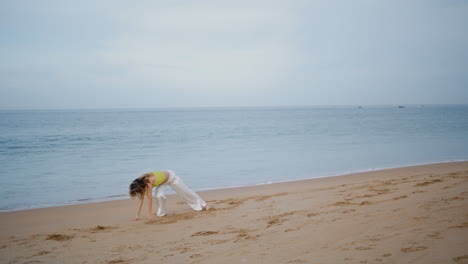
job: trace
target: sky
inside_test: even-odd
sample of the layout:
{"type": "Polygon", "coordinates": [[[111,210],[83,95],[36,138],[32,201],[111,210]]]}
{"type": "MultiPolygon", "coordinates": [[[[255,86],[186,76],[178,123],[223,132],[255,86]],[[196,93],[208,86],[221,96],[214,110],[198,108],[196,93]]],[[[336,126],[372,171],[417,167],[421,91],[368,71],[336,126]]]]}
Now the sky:
{"type": "Polygon", "coordinates": [[[283,106],[419,104],[468,104],[468,1],[458,0],[380,0],[352,0],[263,1],[251,0],[221,1],[178,1],[130,1],[108,0],[95,1],[31,0],[0,0],[0,109],[71,109],[193,107],[283,106]]]}

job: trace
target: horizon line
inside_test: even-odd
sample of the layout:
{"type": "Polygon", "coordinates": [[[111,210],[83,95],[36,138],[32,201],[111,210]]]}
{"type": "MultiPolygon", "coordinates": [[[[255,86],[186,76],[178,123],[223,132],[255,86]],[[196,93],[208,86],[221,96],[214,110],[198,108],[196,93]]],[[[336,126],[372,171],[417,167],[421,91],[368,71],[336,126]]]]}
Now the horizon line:
{"type": "Polygon", "coordinates": [[[342,107],[344,108],[351,107],[355,108],[378,107],[397,107],[401,106],[406,107],[414,107],[437,106],[468,106],[468,103],[436,103],[426,104],[411,103],[407,104],[338,104],[296,105],[265,105],[257,106],[253,105],[237,106],[179,106],[157,107],[111,107],[95,108],[91,107],[75,108],[36,108],[0,109],[0,111],[95,111],[118,110],[136,110],[134,111],[143,110],[194,110],[198,109],[202,110],[217,109],[276,109],[280,108],[285,109],[294,109],[335,107],[338,108],[342,107]]]}

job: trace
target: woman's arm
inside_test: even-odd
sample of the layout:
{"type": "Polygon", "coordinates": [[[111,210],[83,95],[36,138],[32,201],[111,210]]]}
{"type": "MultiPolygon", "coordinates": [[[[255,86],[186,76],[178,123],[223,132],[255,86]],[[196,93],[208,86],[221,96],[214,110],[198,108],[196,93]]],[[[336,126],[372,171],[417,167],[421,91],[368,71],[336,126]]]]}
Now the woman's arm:
{"type": "Polygon", "coordinates": [[[136,215],[134,219],[131,220],[139,220],[139,217],[140,213],[143,203],[144,199],[144,195],[140,195],[139,197],[139,201],[137,206],[136,215]]]}
{"type": "Polygon", "coordinates": [[[148,200],[148,208],[147,219],[149,220],[153,220],[152,211],[152,186],[149,184],[148,184],[146,189],[147,195],[146,193],[148,200]]]}

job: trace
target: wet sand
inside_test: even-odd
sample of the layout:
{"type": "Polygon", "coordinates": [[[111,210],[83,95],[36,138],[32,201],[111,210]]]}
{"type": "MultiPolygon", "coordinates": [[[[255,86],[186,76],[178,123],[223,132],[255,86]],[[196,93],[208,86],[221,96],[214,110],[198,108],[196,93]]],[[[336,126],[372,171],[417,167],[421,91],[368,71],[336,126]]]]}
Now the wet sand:
{"type": "MultiPolygon", "coordinates": [[[[212,206],[210,211],[194,212],[176,196],[168,196],[168,216],[158,218],[154,221],[131,221],[137,201],[127,200],[0,213],[0,263],[232,263],[468,263],[468,162],[453,162],[377,171],[334,177],[265,185],[209,191],[198,193],[212,206]]],[[[140,216],[144,217],[145,206],[140,216]]]]}

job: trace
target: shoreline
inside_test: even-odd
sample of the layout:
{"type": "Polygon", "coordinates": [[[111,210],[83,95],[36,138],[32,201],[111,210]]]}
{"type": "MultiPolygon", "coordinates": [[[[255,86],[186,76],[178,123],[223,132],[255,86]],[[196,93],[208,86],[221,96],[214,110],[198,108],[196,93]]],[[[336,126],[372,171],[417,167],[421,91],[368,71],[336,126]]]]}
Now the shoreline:
{"type": "MultiPolygon", "coordinates": [[[[194,191],[199,192],[214,191],[221,190],[225,190],[248,187],[267,185],[274,184],[286,184],[291,182],[304,181],[327,178],[342,177],[355,174],[371,172],[397,169],[401,169],[420,166],[431,165],[454,163],[464,162],[468,162],[468,160],[449,160],[451,161],[446,161],[422,163],[417,163],[408,165],[400,166],[381,167],[354,171],[335,174],[332,174],[309,178],[280,181],[264,183],[253,184],[249,185],[243,185],[227,187],[216,187],[197,190],[198,189],[194,189],[194,191]]],[[[60,207],[107,202],[126,200],[131,198],[126,194],[121,194],[119,195],[114,195],[105,197],[93,198],[83,198],[78,200],[62,202],[58,203],[53,203],[49,205],[38,206],[34,206],[26,208],[8,209],[4,210],[0,209],[0,214],[12,212],[16,212],[40,209],[60,207]]],[[[167,195],[175,195],[171,190],[166,190],[167,195]]]]}
{"type": "MultiPolygon", "coordinates": [[[[468,161],[413,166],[349,174],[338,176],[198,192],[212,208],[208,211],[194,212],[176,195],[167,195],[168,216],[156,217],[154,221],[129,221],[133,217],[137,201],[129,199],[0,213],[0,263],[125,263],[129,264],[162,262],[169,263],[339,263],[468,263],[468,161]]],[[[145,218],[146,203],[139,217],[145,218]]],[[[157,205],[153,204],[153,216],[157,205]]]]}

